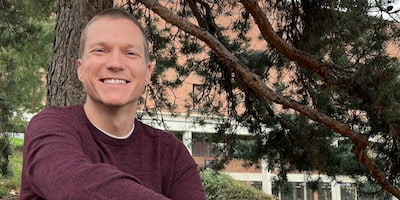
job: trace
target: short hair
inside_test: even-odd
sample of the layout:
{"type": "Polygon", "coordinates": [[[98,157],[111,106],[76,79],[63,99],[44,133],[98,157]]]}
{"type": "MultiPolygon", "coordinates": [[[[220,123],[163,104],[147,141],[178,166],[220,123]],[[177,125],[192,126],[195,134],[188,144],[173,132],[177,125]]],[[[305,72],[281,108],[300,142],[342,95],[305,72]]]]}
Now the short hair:
{"type": "Polygon", "coordinates": [[[150,58],[149,57],[149,48],[148,41],[147,37],[143,28],[136,18],[131,14],[125,10],[120,8],[110,8],[105,10],[104,10],[93,17],[86,25],[81,34],[80,41],[79,51],[79,55],[80,59],[83,56],[85,45],[88,27],[94,22],[99,19],[109,17],[107,18],[117,19],[121,18],[123,19],[127,19],[134,23],[140,30],[142,34],[144,40],[144,44],[145,62],[149,62],[150,58]]]}

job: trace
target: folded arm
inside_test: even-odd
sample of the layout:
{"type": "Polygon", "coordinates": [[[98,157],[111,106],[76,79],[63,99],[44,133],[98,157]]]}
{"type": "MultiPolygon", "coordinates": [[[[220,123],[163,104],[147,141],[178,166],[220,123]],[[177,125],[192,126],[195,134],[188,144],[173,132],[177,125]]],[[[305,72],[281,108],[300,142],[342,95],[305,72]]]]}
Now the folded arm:
{"type": "Polygon", "coordinates": [[[66,127],[65,123],[57,124],[57,120],[64,120],[62,119],[45,119],[51,116],[42,116],[34,119],[28,128],[25,136],[23,182],[22,188],[29,187],[31,191],[42,198],[49,199],[150,199],[169,199],[164,196],[153,191],[143,186],[138,179],[131,175],[122,172],[111,165],[102,163],[92,163],[88,157],[84,154],[81,146],[80,139],[75,133],[70,132],[75,130],[71,127],[66,127]]]}

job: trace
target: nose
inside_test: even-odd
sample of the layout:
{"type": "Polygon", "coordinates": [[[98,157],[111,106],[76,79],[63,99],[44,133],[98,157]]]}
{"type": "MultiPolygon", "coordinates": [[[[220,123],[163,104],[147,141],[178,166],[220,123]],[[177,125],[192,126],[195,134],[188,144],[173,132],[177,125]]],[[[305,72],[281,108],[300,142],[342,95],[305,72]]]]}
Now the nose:
{"type": "Polygon", "coordinates": [[[117,51],[114,51],[110,53],[106,64],[106,68],[109,70],[114,71],[119,71],[124,69],[124,65],[122,59],[123,59],[121,53],[117,51]]]}

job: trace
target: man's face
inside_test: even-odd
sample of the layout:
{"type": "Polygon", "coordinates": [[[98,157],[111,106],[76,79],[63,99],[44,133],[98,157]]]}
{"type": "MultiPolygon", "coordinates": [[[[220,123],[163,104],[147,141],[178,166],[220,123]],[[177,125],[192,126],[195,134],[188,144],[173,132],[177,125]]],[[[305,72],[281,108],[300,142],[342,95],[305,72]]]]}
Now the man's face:
{"type": "Polygon", "coordinates": [[[82,58],[78,60],[78,79],[82,82],[87,94],[87,103],[98,103],[110,106],[126,106],[136,105],[138,99],[143,92],[145,87],[150,81],[152,66],[145,61],[144,42],[144,38],[141,31],[134,23],[127,19],[102,17],[90,24],[87,30],[85,43],[82,58]]]}

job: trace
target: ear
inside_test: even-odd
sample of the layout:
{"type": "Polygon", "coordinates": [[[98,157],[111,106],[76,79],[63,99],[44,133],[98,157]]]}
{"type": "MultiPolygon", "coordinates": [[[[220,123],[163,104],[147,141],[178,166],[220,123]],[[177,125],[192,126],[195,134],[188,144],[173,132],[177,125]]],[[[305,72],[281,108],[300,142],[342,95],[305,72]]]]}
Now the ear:
{"type": "Polygon", "coordinates": [[[82,81],[82,74],[83,76],[82,67],[83,69],[82,65],[82,61],[83,60],[79,59],[77,61],[77,75],[79,80],[82,81]]]}
{"type": "Polygon", "coordinates": [[[150,84],[151,82],[151,78],[153,71],[153,65],[149,62],[146,67],[146,85],[150,84]]]}

